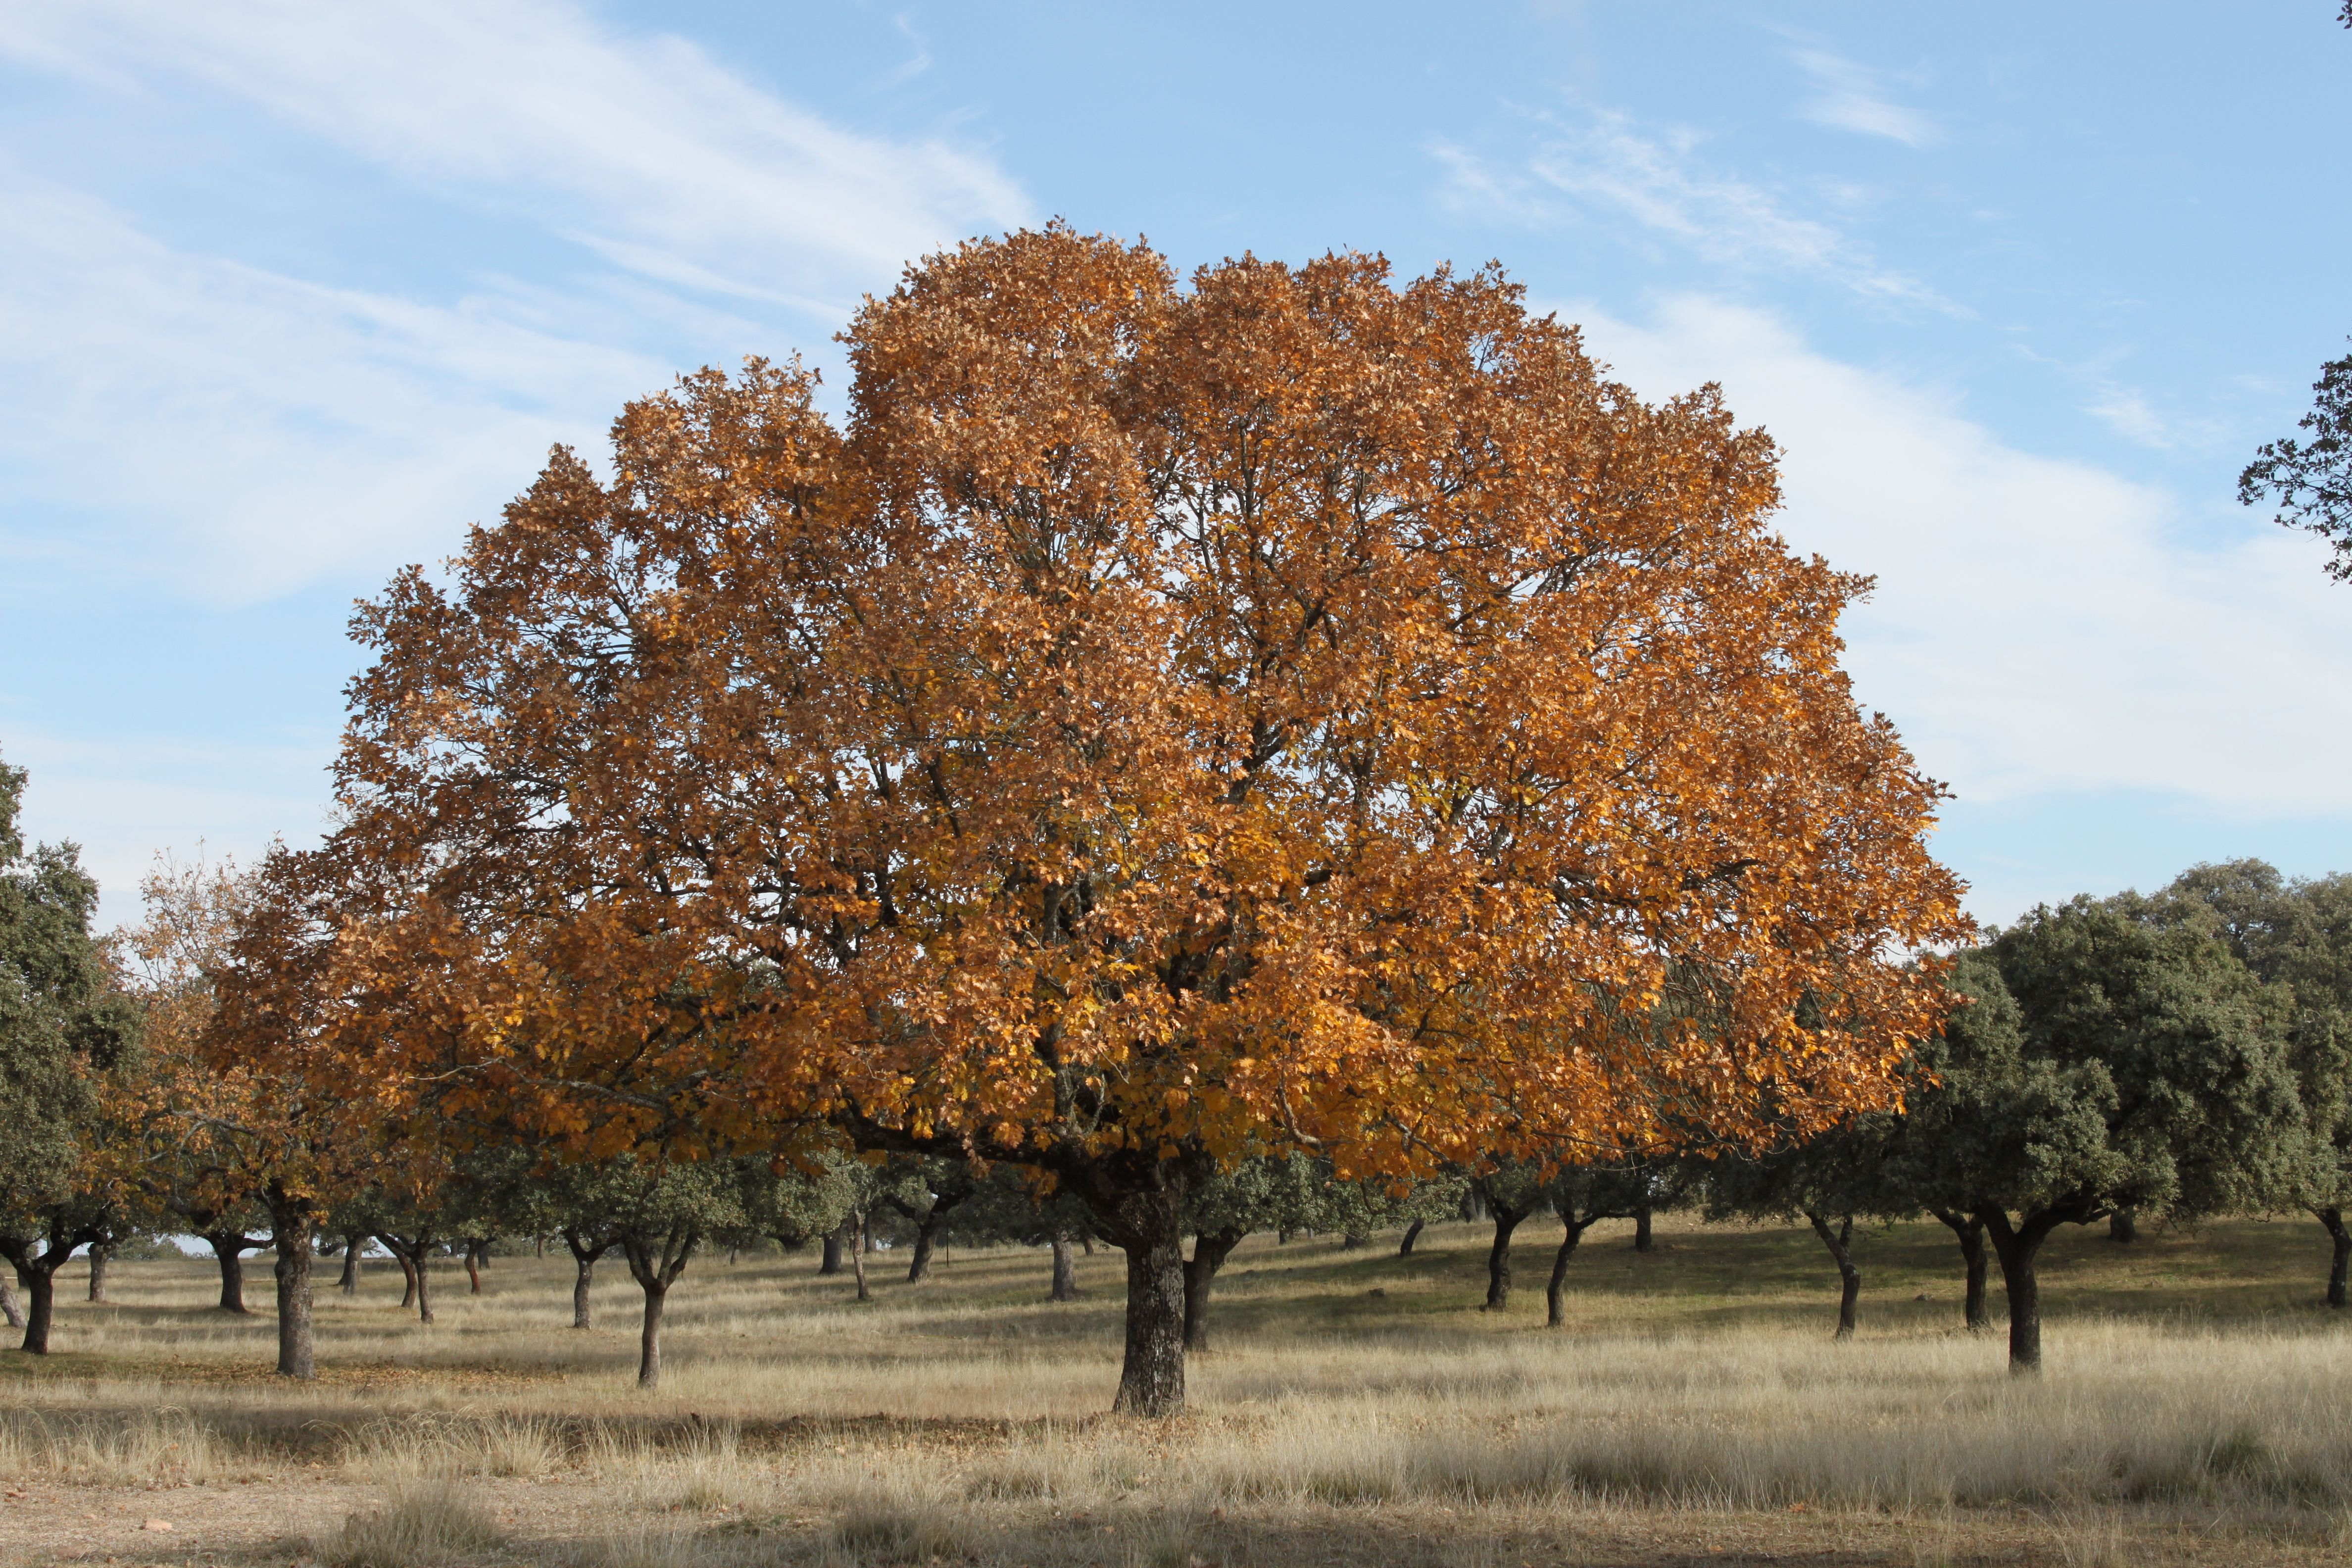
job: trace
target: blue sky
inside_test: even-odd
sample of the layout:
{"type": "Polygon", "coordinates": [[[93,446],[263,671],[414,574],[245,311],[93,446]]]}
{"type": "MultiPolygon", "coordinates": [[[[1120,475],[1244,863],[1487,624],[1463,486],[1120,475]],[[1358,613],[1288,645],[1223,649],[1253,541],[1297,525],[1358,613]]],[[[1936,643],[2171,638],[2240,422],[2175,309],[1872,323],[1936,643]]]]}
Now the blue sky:
{"type": "Polygon", "coordinates": [[[1047,217],[1152,240],[1183,268],[1231,254],[1381,249],[1406,271],[1498,258],[1640,391],[1660,397],[1710,379],[1784,444],[1788,539],[1879,582],[1847,626],[1856,686],[1958,794],[1937,842],[1994,921],[2045,899],[2158,883],[2193,860],[2257,853],[2298,874],[2352,868],[2352,591],[2323,578],[2320,547],[2235,506],[2233,478],[2256,444],[2289,430],[2352,327],[2352,222],[2341,153],[2352,141],[2352,42],[2331,0],[1931,6],[1715,4],[585,5],[542,0],[355,6],[0,2],[0,752],[33,771],[27,826],[82,844],[119,920],[155,851],[252,853],[274,833],[301,842],[325,826],[350,606],[406,561],[436,561],[526,482],[556,440],[593,451],[619,404],[695,365],[800,351],[823,367],[855,302],[927,247],[1047,217]]]}

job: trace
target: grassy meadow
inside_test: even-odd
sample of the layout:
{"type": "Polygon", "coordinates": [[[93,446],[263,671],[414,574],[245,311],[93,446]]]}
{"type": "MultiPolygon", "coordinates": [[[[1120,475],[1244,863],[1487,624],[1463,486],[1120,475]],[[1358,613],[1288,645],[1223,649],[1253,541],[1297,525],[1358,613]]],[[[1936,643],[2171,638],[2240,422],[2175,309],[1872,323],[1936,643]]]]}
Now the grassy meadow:
{"type": "Polygon", "coordinates": [[[663,1386],[634,1387],[637,1293],[615,1258],[600,1267],[594,1331],[571,1330],[569,1258],[499,1257],[472,1298],[455,1259],[436,1268],[434,1327],[400,1311],[398,1269],[376,1259],[351,1300],[321,1267],[317,1384],[276,1381],[268,1258],[249,1268],[250,1319],[220,1314],[209,1261],[116,1263],[106,1305],[84,1303],[80,1265],[60,1280],[56,1354],[0,1353],[0,1564],[576,1564],[583,1568],[958,1563],[1109,1568],[1309,1563],[1393,1568],[1518,1564],[2341,1563],[2352,1546],[2352,1325],[2318,1305],[2327,1243],[2310,1222],[2238,1222],[2117,1246],[2087,1230],[2053,1239],[2043,1272],[2049,1368],[2038,1381],[2010,1378],[2000,1336],[1961,1331],[1957,1247],[1935,1224],[1876,1230],[1858,1248],[1866,1280],[1859,1337],[1833,1344],[1836,1275],[1811,1232],[1665,1221],[1654,1253],[1635,1255],[1624,1226],[1596,1229],[1575,1259],[1568,1327],[1546,1331],[1541,1291],[1557,1226],[1524,1226],[1509,1310],[1482,1314],[1485,1226],[1432,1226],[1411,1258],[1324,1239],[1245,1242],[1218,1284],[1213,1349],[1192,1359],[1190,1414],[1155,1424],[1104,1415],[1117,1382],[1123,1257],[1108,1249],[1080,1262],[1085,1300],[1050,1305],[1045,1250],[949,1251],[924,1285],[905,1285],[902,1251],[872,1258],[873,1302],[805,1256],[700,1257],[670,1298],[663,1386]]]}

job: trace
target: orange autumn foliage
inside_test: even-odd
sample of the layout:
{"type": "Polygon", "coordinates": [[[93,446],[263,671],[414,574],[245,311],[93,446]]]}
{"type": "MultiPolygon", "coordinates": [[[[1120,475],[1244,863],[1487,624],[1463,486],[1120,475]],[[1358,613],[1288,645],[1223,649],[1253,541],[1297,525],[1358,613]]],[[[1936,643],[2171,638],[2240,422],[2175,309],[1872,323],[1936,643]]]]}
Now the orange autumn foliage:
{"type": "Polygon", "coordinates": [[[1035,1163],[1091,1203],[1131,1255],[1160,1247],[1168,1194],[1238,1155],[1308,1146],[1355,1175],[1497,1153],[1543,1160],[1816,1127],[1889,1100],[1906,1046],[1937,1026],[1943,992],[1907,955],[1964,934],[1954,883],[1924,847],[1938,796],[1884,720],[1858,713],[1839,664],[1838,613],[1866,584],[1789,552],[1767,524],[1779,501],[1770,440],[1736,427],[1713,388],[1654,406],[1602,378],[1570,326],[1534,317],[1498,271],[1394,283],[1379,259],[1343,254],[1296,268],[1244,258],[1177,282],[1156,253],[1052,227],[929,258],[850,326],[850,417],[836,428],[797,365],[700,373],[615,424],[611,484],[563,450],[497,527],[476,530],[446,590],[411,571],[361,616],[377,661],[359,682],[340,775],[351,818],[330,851],[352,893],[337,983],[354,1031],[463,1105],[598,1149],[651,1137],[710,1144],[822,1118],[866,1143],[1035,1163]]]}

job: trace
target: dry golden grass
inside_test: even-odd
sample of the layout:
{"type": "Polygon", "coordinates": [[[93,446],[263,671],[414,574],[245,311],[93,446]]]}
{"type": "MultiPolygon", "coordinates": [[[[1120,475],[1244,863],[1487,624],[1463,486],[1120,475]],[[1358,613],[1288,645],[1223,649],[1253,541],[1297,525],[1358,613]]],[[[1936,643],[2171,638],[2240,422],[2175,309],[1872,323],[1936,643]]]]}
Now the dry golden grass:
{"type": "MultiPolygon", "coordinates": [[[[1390,1565],[1716,1561],[1743,1552],[1892,1563],[2338,1561],[2352,1515],[2352,1334],[2313,1301],[2325,1244],[2315,1226],[2246,1224],[2116,1247],[2084,1235],[2063,1238],[2049,1272],[2048,1373],[2011,1379],[1998,1338],[1959,1332],[1950,1248],[1935,1227],[1898,1227],[1870,1241],[1863,1335],[1831,1342],[1833,1279],[1810,1237],[1794,1232],[1668,1227],[1650,1258],[1609,1237],[1587,1243],[1569,1329],[1544,1331],[1539,1295],[1498,1316],[1477,1312],[1482,1234],[1444,1226],[1410,1259],[1318,1242],[1244,1247],[1219,1289],[1218,1350],[1193,1361],[1192,1415],[1161,1424],[1104,1416],[1117,1371],[1119,1255],[1087,1260],[1083,1302],[1048,1305],[1042,1252],[959,1254],[922,1288],[890,1282],[865,1307],[805,1258],[700,1259],[672,1298],[665,1386],[634,1389],[634,1288],[600,1282],[596,1331],[569,1330],[569,1263],[501,1258],[471,1300],[453,1268],[429,1330],[397,1312],[397,1275],[375,1273],[356,1302],[321,1294],[319,1384],[297,1388],[270,1378],[274,1325],[212,1311],[205,1264],[117,1265],[110,1306],[67,1305],[51,1358],[0,1357],[0,1563],[137,1546],[157,1562],[578,1564],[733,1568],[770,1563],[1045,1563],[1104,1568],[1306,1561],[1390,1565]],[[165,1533],[131,1519],[162,1498],[186,1517],[165,1533]]],[[[1544,1249],[1533,1237],[1517,1267],[1538,1282],[1544,1249]]]]}

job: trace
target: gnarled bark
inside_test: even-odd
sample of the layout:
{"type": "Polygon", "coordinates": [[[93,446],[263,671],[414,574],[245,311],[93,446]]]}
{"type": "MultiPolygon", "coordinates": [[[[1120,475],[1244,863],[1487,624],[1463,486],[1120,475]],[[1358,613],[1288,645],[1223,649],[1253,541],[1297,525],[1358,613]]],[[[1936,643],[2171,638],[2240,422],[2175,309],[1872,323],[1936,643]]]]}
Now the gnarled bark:
{"type": "Polygon", "coordinates": [[[215,1254],[221,1282],[217,1310],[239,1315],[250,1315],[244,1299],[244,1275],[242,1252],[270,1247],[272,1238],[249,1237],[240,1230],[213,1230],[203,1233],[202,1237],[215,1254]]]}
{"type": "Polygon", "coordinates": [[[698,1225],[681,1220],[664,1234],[622,1230],[616,1237],[627,1259],[632,1275],[645,1293],[638,1385],[651,1388],[659,1383],[662,1367],[660,1332],[667,1289],[682,1276],[701,1237],[698,1225]]]}
{"type": "Polygon", "coordinates": [[[1185,1264],[1181,1246],[1182,1186],[1173,1183],[1160,1190],[1123,1194],[1113,1213],[1101,1215],[1107,1237],[1127,1252],[1126,1352],[1113,1410],[1145,1416],[1178,1414],[1185,1404],[1185,1264]]]}
{"type": "Polygon", "coordinates": [[[575,1261],[576,1274],[572,1295],[574,1316],[572,1328],[585,1331],[593,1327],[592,1289],[594,1266],[616,1242],[613,1237],[588,1237],[568,1226],[562,1234],[575,1261]]]}
{"type": "Polygon", "coordinates": [[[1958,1214],[1939,1208],[1931,1208],[1929,1212],[1954,1232],[1963,1256],[1965,1274],[1964,1326],[1972,1332],[1981,1331],[1990,1325],[1987,1300],[1988,1266],[1984,1222],[1975,1215],[1958,1214]]]}
{"type": "Polygon", "coordinates": [[[1536,1202],[1518,1207],[1508,1205],[1488,1194],[1485,1203],[1493,1218],[1494,1233],[1488,1258],[1488,1286],[1482,1310],[1496,1311],[1506,1309],[1512,1284],[1509,1252],[1512,1237],[1517,1226],[1535,1211],[1536,1202]]]}
{"type": "Polygon", "coordinates": [[[2108,1212],[2090,1199],[2078,1199],[2066,1204],[2028,1212],[2013,1226],[2006,1210],[1987,1207],[1977,1211],[2002,1271],[2009,1307],[2009,1364],[2013,1374],[2037,1373],[2042,1363],[2041,1325],[2036,1263],[2040,1248],[2060,1223],[2088,1224],[2108,1212]]]}
{"type": "Polygon", "coordinates": [[[316,1377],[311,1289],[311,1236],[314,1216],[310,1200],[272,1182],[267,1194],[275,1238],[278,1354],[277,1374],[301,1381],[316,1377]]]}
{"type": "Polygon", "coordinates": [[[1410,1222],[1400,1243],[1397,1257],[1409,1257],[1412,1255],[1416,1243],[1424,1227],[1425,1222],[1420,1218],[1410,1222]]]}
{"type": "Polygon", "coordinates": [[[2352,1273],[2352,1227],[2347,1227],[2341,1208],[2331,1206],[2323,1208],[2315,1207],[2311,1211],[2329,1235],[2333,1243],[2331,1266],[2325,1298],[2326,1305],[2335,1309],[2346,1308],[2347,1292],[2347,1273],[2352,1273]]]}

